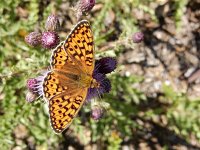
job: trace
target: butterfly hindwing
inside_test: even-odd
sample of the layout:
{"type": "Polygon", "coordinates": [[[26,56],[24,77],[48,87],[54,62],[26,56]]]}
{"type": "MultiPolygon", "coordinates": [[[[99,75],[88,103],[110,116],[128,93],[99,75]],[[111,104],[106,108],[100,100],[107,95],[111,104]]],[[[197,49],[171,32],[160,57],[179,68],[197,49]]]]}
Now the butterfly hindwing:
{"type": "Polygon", "coordinates": [[[45,78],[44,77],[43,85],[43,89],[44,97],[49,100],[52,97],[58,94],[59,94],[63,91],[67,89],[67,87],[63,87],[59,85],[59,81],[60,82],[56,75],[52,72],[48,72],[45,78]]]}
{"type": "Polygon", "coordinates": [[[60,95],[58,95],[50,99],[49,104],[49,108],[50,120],[52,127],[56,133],[60,133],[70,125],[74,117],[76,116],[80,109],[86,97],[87,90],[86,88],[84,89],[78,89],[70,93],[64,93],[60,95]]]}
{"type": "Polygon", "coordinates": [[[76,75],[70,74],[67,76],[59,73],[55,71],[51,71],[50,73],[49,71],[44,79],[43,84],[43,89],[44,97],[48,100],[52,98],[52,97],[64,92],[69,91],[67,92],[73,91],[73,90],[78,88],[77,81],[75,77],[76,77],[76,75]]]}

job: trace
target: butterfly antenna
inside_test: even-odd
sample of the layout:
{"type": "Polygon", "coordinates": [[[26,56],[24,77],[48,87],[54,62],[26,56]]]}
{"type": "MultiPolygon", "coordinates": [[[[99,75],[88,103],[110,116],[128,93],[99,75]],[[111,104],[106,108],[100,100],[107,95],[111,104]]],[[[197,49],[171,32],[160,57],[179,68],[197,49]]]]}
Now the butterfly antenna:
{"type": "Polygon", "coordinates": [[[48,66],[47,70],[50,71],[52,67],[51,63],[50,66],[48,66]]]}
{"type": "Polygon", "coordinates": [[[35,99],[37,100],[41,97],[43,96],[41,95],[40,95],[35,99]]]}

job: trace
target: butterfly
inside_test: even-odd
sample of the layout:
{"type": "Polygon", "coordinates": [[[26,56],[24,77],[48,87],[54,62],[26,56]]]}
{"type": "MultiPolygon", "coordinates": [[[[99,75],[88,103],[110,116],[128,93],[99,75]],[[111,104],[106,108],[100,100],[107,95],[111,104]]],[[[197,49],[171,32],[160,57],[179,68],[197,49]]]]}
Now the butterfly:
{"type": "Polygon", "coordinates": [[[60,133],[64,131],[70,125],[82,106],[86,98],[87,94],[89,88],[98,88],[100,85],[92,76],[94,69],[94,65],[95,61],[94,56],[94,44],[93,35],[90,24],[87,20],[83,20],[78,23],[70,33],[64,42],[62,42],[53,50],[51,58],[50,66],[50,70],[45,76],[42,84],[43,96],[48,102],[50,122],[53,129],[56,133],[60,133]]]}

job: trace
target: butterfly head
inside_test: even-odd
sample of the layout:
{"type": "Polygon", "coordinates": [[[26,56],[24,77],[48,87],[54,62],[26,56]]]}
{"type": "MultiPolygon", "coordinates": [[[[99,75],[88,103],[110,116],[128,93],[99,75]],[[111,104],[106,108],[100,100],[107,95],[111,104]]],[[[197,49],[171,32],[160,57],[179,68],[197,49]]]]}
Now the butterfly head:
{"type": "Polygon", "coordinates": [[[100,83],[96,81],[97,80],[93,78],[91,82],[90,88],[99,88],[100,87],[100,83]]]}

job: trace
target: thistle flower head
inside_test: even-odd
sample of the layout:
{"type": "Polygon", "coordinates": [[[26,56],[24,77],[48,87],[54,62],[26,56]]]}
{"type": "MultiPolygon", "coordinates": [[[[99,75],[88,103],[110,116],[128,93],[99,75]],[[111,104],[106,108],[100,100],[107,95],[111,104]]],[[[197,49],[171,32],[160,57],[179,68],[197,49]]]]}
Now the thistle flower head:
{"type": "Polygon", "coordinates": [[[53,14],[49,16],[48,17],[45,24],[45,29],[48,31],[58,31],[60,27],[60,23],[58,17],[55,15],[53,14]]]}
{"type": "Polygon", "coordinates": [[[27,87],[31,92],[32,90],[32,92],[36,90],[37,84],[37,82],[38,84],[37,79],[33,78],[31,78],[27,80],[27,87]]]}
{"type": "Polygon", "coordinates": [[[113,58],[109,57],[105,57],[101,59],[96,61],[96,65],[95,63],[96,68],[95,68],[97,72],[99,72],[105,74],[110,73],[115,70],[117,65],[117,61],[113,58]]]}
{"type": "Polygon", "coordinates": [[[104,114],[105,109],[103,109],[105,108],[100,105],[95,105],[92,107],[91,114],[91,118],[95,120],[98,120],[102,118],[104,114]]]}
{"type": "Polygon", "coordinates": [[[25,42],[31,46],[38,46],[41,42],[41,33],[39,32],[32,32],[28,34],[25,38],[25,42]]]}
{"type": "Polygon", "coordinates": [[[132,41],[135,43],[139,43],[143,41],[144,37],[144,34],[141,32],[138,32],[134,33],[132,37],[132,41]]]}
{"type": "Polygon", "coordinates": [[[27,80],[27,87],[29,91],[34,93],[40,96],[44,95],[43,94],[42,85],[44,78],[47,73],[47,71],[45,71],[41,73],[41,75],[35,78],[31,78],[27,80]]]}
{"type": "Polygon", "coordinates": [[[106,79],[106,74],[112,72],[116,68],[116,64],[117,64],[115,59],[108,57],[106,57],[96,61],[95,66],[95,68],[93,74],[93,78],[101,85],[97,88],[89,88],[88,91],[86,99],[88,101],[95,97],[101,96],[101,95],[105,93],[109,93],[111,89],[111,84],[109,79],[107,77],[106,79]]]}
{"type": "Polygon", "coordinates": [[[42,45],[44,48],[51,49],[55,48],[58,44],[60,40],[59,41],[59,37],[57,33],[55,32],[47,31],[49,32],[43,32],[42,35],[41,42],[42,40],[42,45]]]}
{"type": "Polygon", "coordinates": [[[109,79],[105,78],[104,79],[100,81],[96,80],[100,83],[100,86],[97,88],[89,88],[88,91],[86,99],[88,102],[95,97],[96,97],[100,96],[99,97],[103,94],[105,93],[109,93],[111,89],[111,84],[109,79]]]}

